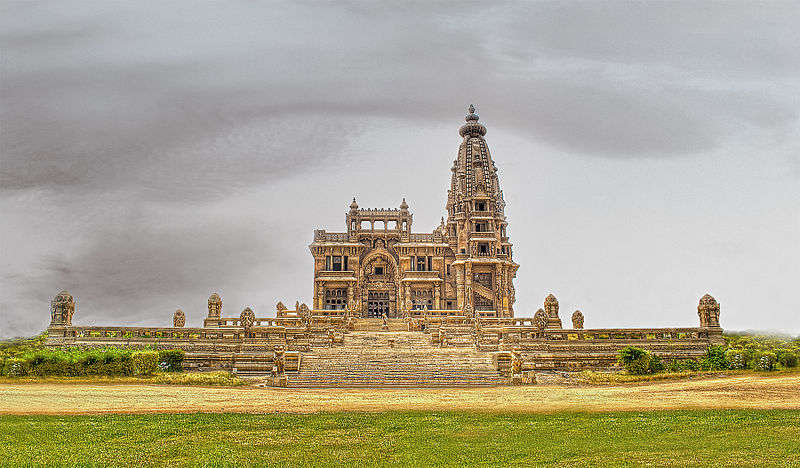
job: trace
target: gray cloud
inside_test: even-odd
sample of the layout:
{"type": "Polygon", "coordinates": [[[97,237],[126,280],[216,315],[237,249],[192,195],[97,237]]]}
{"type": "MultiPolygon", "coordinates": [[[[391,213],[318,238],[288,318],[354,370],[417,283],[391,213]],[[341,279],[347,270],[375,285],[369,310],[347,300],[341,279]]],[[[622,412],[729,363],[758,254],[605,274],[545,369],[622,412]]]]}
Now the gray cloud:
{"type": "MultiPolygon", "coordinates": [[[[215,287],[224,287],[237,305],[252,297],[262,306],[308,287],[306,250],[297,246],[319,222],[340,222],[339,203],[353,195],[393,200],[397,191],[421,201],[417,216],[437,220],[442,207],[426,201],[444,196],[448,161],[455,151],[454,133],[465,105],[474,101],[487,124],[500,168],[507,170],[512,223],[524,246],[542,232],[531,220],[551,208],[546,203],[531,213],[531,199],[555,204],[579,218],[587,216],[567,208],[595,203],[590,187],[604,191],[606,204],[594,206],[619,225],[627,223],[625,207],[611,196],[629,200],[667,195],[624,190],[633,180],[648,178],[668,195],[676,179],[697,198],[676,197],[673,205],[661,206],[679,225],[701,200],[717,200],[717,210],[703,213],[717,223],[737,217],[740,207],[777,206],[798,217],[786,203],[798,192],[796,149],[800,103],[800,11],[796,3],[510,3],[489,5],[483,2],[387,4],[347,3],[116,4],[80,2],[38,4],[17,2],[0,6],[0,73],[0,204],[9,223],[0,229],[0,251],[4,260],[0,288],[8,292],[0,302],[6,335],[36,330],[30,320],[59,288],[78,289],[86,320],[115,316],[140,322],[155,321],[163,309],[203,298],[215,287]],[[728,185],[683,176],[703,173],[703,168],[728,185]],[[534,187],[517,174],[543,174],[534,187]],[[441,160],[442,176],[421,175],[441,160]],[[219,266],[211,272],[204,260],[210,252],[219,266]],[[692,192],[688,179],[710,191],[692,192]]],[[[758,242],[750,232],[727,242],[738,248],[758,242]]],[[[604,295],[604,288],[576,285],[574,294],[604,295]]],[[[542,291],[520,287],[520,300],[537,301],[542,291]]],[[[747,223],[767,216],[754,208],[747,223]]],[[[537,285],[549,279],[530,272],[537,285]]]]}

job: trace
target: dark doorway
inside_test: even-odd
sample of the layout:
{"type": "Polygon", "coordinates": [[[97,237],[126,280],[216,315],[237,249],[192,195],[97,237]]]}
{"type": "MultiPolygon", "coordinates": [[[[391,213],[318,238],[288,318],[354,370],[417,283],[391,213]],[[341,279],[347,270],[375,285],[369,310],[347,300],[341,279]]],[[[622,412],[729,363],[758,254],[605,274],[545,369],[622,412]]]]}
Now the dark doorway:
{"type": "Polygon", "coordinates": [[[367,317],[382,317],[383,313],[389,316],[390,312],[390,300],[388,292],[370,291],[368,294],[368,298],[367,317]]]}

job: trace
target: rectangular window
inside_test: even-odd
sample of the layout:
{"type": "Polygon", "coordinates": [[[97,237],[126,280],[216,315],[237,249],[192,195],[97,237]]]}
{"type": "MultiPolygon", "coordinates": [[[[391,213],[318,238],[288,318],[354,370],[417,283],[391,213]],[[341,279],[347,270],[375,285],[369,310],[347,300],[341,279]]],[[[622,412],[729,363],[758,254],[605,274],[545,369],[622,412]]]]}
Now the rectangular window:
{"type": "Polygon", "coordinates": [[[426,271],[426,257],[417,257],[417,271],[426,271]]]}
{"type": "Polygon", "coordinates": [[[414,256],[410,256],[410,271],[415,271],[415,258],[414,256]]]}
{"type": "Polygon", "coordinates": [[[449,276],[451,275],[451,271],[449,263],[447,266],[446,264],[446,275],[449,276]]]}
{"type": "Polygon", "coordinates": [[[331,256],[326,256],[325,259],[325,269],[326,271],[330,271],[332,262],[331,261],[331,256]]]}
{"type": "Polygon", "coordinates": [[[483,254],[487,254],[488,252],[488,244],[482,243],[480,244],[479,245],[479,253],[483,254]]]}
{"type": "Polygon", "coordinates": [[[346,271],[348,270],[348,258],[347,256],[343,256],[343,270],[346,271]]]}
{"type": "Polygon", "coordinates": [[[374,272],[375,270],[375,275],[382,275],[384,274],[384,270],[383,267],[379,266],[376,266],[374,272]]]}
{"type": "Polygon", "coordinates": [[[432,264],[432,256],[428,256],[427,259],[427,271],[433,271],[432,264]]]}
{"type": "Polygon", "coordinates": [[[477,201],[479,202],[475,202],[475,207],[476,211],[486,211],[486,204],[485,202],[477,201]]]}
{"type": "Polygon", "coordinates": [[[340,256],[334,256],[332,257],[333,267],[333,271],[342,271],[342,257],[340,256]]]}

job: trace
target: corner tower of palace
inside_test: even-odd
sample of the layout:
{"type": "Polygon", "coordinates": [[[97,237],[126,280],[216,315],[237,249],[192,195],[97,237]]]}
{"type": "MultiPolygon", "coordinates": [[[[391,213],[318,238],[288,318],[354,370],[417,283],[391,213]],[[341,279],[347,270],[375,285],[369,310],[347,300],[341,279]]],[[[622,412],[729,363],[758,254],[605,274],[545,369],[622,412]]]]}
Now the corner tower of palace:
{"type": "Polygon", "coordinates": [[[496,169],[485,140],[486,127],[480,123],[474,107],[470,106],[466,122],[459,130],[462,140],[453,167],[447,203],[447,220],[430,233],[411,233],[413,217],[404,198],[398,209],[361,209],[354,198],[346,215],[347,231],[338,233],[315,230],[313,243],[309,246],[314,259],[314,309],[349,309],[359,317],[403,317],[418,309],[456,310],[489,317],[513,317],[514,289],[512,282],[518,266],[512,259],[512,246],[508,239],[503,197],[496,169]]]}

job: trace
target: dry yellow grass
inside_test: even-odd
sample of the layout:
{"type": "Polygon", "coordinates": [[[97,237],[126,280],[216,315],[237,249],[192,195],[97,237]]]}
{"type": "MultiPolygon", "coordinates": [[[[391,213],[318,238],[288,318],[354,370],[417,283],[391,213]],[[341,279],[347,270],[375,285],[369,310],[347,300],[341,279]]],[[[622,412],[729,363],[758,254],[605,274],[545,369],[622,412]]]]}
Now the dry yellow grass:
{"type": "Polygon", "coordinates": [[[287,412],[419,410],[435,411],[452,410],[530,412],[585,411],[627,411],[685,409],[800,409],[800,375],[780,375],[772,376],[749,375],[710,379],[603,386],[535,386],[461,389],[286,389],[246,387],[232,388],[191,387],[135,384],[104,384],[0,383],[0,414],[78,414],[188,412],[242,412],[246,413],[287,412]]]}

